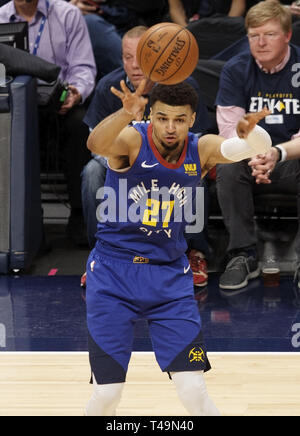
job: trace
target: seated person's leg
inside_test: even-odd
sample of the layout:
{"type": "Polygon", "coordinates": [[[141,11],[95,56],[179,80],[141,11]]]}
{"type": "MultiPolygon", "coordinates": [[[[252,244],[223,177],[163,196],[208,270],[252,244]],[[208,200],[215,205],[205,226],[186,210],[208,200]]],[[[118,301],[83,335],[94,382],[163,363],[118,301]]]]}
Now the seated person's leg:
{"type": "Polygon", "coordinates": [[[66,169],[66,176],[68,188],[69,199],[71,210],[67,231],[72,240],[78,245],[87,245],[87,240],[83,217],[81,197],[81,173],[84,167],[91,158],[91,154],[86,145],[87,139],[89,134],[89,130],[85,123],[82,121],[85,114],[85,109],[84,105],[79,105],[74,107],[65,115],[60,117],[63,133],[63,137],[60,138],[60,145],[64,150],[66,169]]]}
{"type": "Polygon", "coordinates": [[[96,214],[98,205],[99,205],[99,200],[96,199],[98,189],[104,186],[106,173],[105,159],[100,156],[96,156],[90,160],[83,170],[82,175],[82,182],[81,186],[82,198],[83,213],[87,229],[87,233],[88,241],[90,248],[94,247],[96,241],[95,236],[97,229],[97,224],[98,222],[96,214]]]}
{"type": "Polygon", "coordinates": [[[194,206],[195,210],[194,212],[199,220],[201,214],[204,210],[204,215],[203,230],[195,232],[193,230],[194,226],[191,226],[190,231],[186,232],[185,236],[188,246],[188,256],[191,267],[193,274],[194,282],[194,286],[206,286],[208,277],[207,270],[207,264],[206,259],[208,259],[210,253],[210,249],[207,241],[207,237],[205,228],[207,224],[208,220],[209,210],[209,198],[207,184],[205,179],[200,182],[199,187],[204,189],[204,194],[201,198],[201,204],[196,207],[194,206]]]}
{"type": "Polygon", "coordinates": [[[219,286],[223,289],[239,289],[247,285],[249,279],[257,277],[259,273],[256,251],[257,239],[255,231],[254,218],[253,190],[255,184],[255,180],[252,176],[248,161],[244,161],[228,165],[217,165],[217,188],[218,198],[225,224],[229,234],[229,243],[228,248],[229,260],[225,272],[221,275],[219,286]]]}
{"type": "Polygon", "coordinates": [[[300,286],[300,194],[300,160],[296,159],[294,160],[279,162],[270,175],[271,184],[263,184],[255,186],[255,193],[260,194],[280,193],[282,196],[287,195],[295,195],[298,215],[298,229],[294,243],[297,261],[295,275],[295,279],[299,288],[300,286]]]}

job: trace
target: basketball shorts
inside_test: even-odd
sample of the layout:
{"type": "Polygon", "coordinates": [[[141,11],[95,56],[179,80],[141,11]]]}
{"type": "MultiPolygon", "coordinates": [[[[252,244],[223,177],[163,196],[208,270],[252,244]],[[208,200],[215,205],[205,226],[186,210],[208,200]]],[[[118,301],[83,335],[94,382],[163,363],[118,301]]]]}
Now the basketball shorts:
{"type": "Polygon", "coordinates": [[[94,249],[90,254],[87,264],[86,296],[89,356],[92,373],[94,374],[97,384],[120,383],[125,381],[129,362],[133,346],[134,334],[134,328],[136,320],[143,318],[148,320],[149,331],[156,359],[162,371],[168,372],[189,371],[201,370],[206,371],[211,368],[207,358],[202,336],[200,314],[194,297],[193,278],[186,255],[171,264],[158,265],[143,263],[143,258],[137,258],[141,263],[135,263],[136,259],[120,253],[117,255],[94,249]]]}

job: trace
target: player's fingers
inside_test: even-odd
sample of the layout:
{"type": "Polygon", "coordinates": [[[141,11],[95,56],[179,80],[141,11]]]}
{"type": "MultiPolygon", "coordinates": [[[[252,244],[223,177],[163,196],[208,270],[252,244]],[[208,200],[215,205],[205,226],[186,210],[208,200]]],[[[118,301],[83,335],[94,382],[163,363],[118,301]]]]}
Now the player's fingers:
{"type": "Polygon", "coordinates": [[[124,94],[113,86],[110,89],[113,94],[122,100],[123,100],[124,96],[124,94]]]}
{"type": "Polygon", "coordinates": [[[141,96],[143,94],[147,81],[147,79],[143,79],[138,86],[138,88],[136,90],[136,94],[137,96],[141,96]]]}
{"type": "Polygon", "coordinates": [[[266,107],[264,107],[261,111],[257,112],[257,122],[258,122],[265,117],[266,117],[266,116],[271,114],[270,110],[266,107]]]}
{"type": "Polygon", "coordinates": [[[266,116],[272,113],[270,111],[268,108],[264,107],[261,111],[253,113],[249,113],[245,114],[244,118],[249,122],[249,124],[254,126],[257,123],[266,116]]]}
{"type": "Polygon", "coordinates": [[[131,93],[127,86],[126,85],[124,80],[121,80],[120,85],[121,88],[125,96],[127,96],[131,94],[131,93]]]}

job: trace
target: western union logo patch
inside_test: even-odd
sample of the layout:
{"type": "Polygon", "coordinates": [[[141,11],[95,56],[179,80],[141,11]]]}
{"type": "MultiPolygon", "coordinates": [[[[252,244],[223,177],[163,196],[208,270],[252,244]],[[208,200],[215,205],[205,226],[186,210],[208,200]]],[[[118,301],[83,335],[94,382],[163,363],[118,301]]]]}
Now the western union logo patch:
{"type": "Polygon", "coordinates": [[[197,176],[197,164],[193,163],[191,164],[184,164],[185,172],[187,175],[192,176],[197,176]]]}

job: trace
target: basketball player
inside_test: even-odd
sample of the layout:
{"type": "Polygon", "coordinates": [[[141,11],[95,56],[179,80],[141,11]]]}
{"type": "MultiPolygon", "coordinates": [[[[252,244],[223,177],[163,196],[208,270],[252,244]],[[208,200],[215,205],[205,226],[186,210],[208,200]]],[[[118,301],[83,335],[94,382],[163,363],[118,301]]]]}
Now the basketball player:
{"type": "Polygon", "coordinates": [[[87,320],[89,335],[89,353],[94,387],[92,396],[86,408],[86,416],[114,415],[122,393],[133,343],[134,323],[137,318],[144,317],[148,320],[153,347],[159,366],[174,382],[180,399],[189,413],[196,416],[206,415],[217,416],[219,412],[207,393],[203,373],[210,369],[203,341],[200,315],[194,297],[193,278],[185,252],[187,247],[183,234],[186,222],[175,218],[175,213],[183,206],[187,192],[194,191],[200,178],[219,162],[228,163],[266,152],[271,145],[269,135],[255,124],[266,115],[265,111],[247,116],[243,132],[247,140],[235,138],[225,140],[217,135],[206,135],[199,138],[189,131],[194,122],[197,103],[197,95],[191,86],[185,83],[169,86],[157,84],[153,89],[150,98],[150,124],[141,123],[147,99],[142,96],[145,83],[144,79],[133,94],[121,80],[121,90],[111,89],[113,93],[121,99],[123,107],[99,123],[91,133],[88,140],[88,147],[92,152],[108,158],[109,166],[106,179],[107,199],[113,191],[114,206],[106,221],[99,222],[96,245],[89,257],[87,264],[87,320]],[[140,213],[140,220],[132,220],[132,209],[140,213]],[[132,127],[127,126],[133,121],[137,121],[132,127]],[[253,134],[256,144],[253,148],[253,134]]]}

